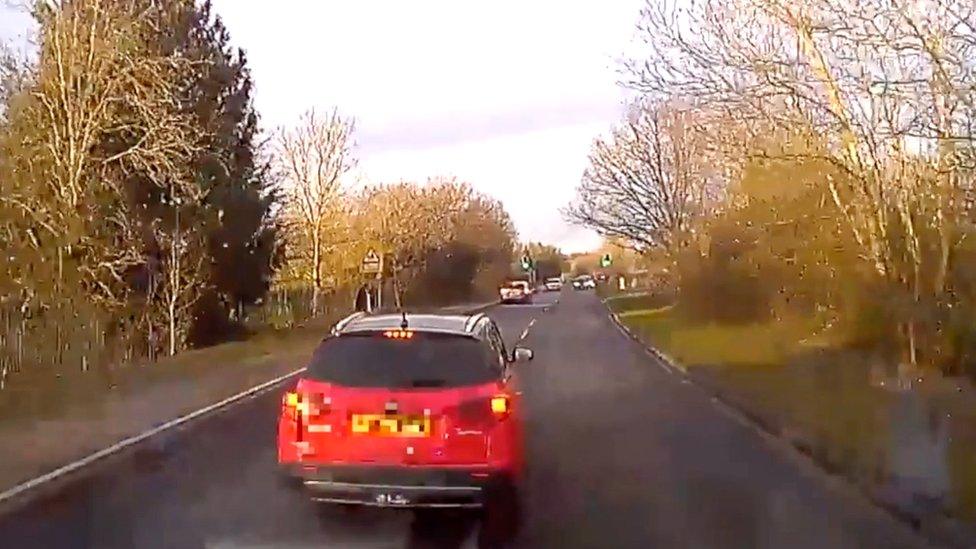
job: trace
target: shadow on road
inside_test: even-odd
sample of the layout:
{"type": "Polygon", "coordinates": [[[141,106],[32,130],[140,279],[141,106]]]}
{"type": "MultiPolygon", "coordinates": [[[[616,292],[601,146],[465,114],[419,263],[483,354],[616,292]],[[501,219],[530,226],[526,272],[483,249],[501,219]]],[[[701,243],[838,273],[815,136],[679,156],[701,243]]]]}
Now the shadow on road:
{"type": "Polygon", "coordinates": [[[472,537],[479,526],[478,513],[471,511],[419,511],[414,514],[414,519],[411,524],[409,538],[406,545],[407,549],[459,548],[472,537]]]}

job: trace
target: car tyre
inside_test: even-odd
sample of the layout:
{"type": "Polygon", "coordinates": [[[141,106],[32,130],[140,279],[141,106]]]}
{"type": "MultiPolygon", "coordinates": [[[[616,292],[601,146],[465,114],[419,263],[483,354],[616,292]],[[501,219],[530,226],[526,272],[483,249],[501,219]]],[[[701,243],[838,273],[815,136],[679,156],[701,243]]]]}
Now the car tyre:
{"type": "Polygon", "coordinates": [[[518,487],[515,481],[509,476],[495,478],[486,486],[481,525],[478,534],[478,547],[482,549],[496,549],[512,547],[521,526],[521,505],[518,487]]]}

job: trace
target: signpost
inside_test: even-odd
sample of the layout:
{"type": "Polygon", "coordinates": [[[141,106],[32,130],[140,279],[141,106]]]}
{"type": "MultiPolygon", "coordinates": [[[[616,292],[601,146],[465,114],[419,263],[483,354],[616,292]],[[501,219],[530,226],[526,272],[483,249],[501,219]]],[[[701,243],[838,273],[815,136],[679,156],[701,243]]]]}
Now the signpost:
{"type": "Polygon", "coordinates": [[[368,250],[361,263],[361,272],[364,274],[373,274],[380,275],[382,272],[382,256],[372,249],[368,250]]]}
{"type": "MultiPolygon", "coordinates": [[[[375,279],[380,281],[376,296],[376,309],[382,308],[382,290],[383,256],[379,254],[373,249],[369,249],[362,260],[360,270],[362,274],[369,275],[374,275],[375,279]]],[[[369,302],[368,310],[372,310],[372,289],[370,288],[367,293],[369,302]]]]}

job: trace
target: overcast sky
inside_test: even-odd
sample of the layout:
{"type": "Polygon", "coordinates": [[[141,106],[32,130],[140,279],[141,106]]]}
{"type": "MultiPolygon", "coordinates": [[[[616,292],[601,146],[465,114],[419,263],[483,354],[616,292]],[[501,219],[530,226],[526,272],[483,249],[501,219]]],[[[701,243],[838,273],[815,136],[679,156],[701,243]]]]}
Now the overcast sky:
{"type": "MultiPolygon", "coordinates": [[[[616,85],[616,59],[628,47],[642,0],[496,0],[488,2],[380,0],[213,0],[216,12],[224,19],[234,43],[246,50],[256,83],[256,102],[266,128],[292,123],[308,108],[328,109],[334,106],[357,120],[357,152],[364,181],[423,180],[432,175],[454,175],[504,202],[523,239],[553,243],[568,251],[586,250],[600,242],[593,233],[564,224],[558,210],[571,199],[584,167],[591,139],[608,129],[622,111],[623,93],[616,85]]],[[[27,19],[0,12],[0,37],[24,39],[27,19]]]]}

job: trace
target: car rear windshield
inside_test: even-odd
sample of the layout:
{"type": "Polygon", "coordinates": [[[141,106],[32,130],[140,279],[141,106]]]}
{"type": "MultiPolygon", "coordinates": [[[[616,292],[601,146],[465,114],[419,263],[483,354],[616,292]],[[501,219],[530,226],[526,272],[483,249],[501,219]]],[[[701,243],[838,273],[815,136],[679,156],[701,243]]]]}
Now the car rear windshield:
{"type": "Polygon", "coordinates": [[[326,339],[314,353],[306,375],[314,379],[348,387],[359,387],[416,389],[454,387],[476,385],[496,380],[500,375],[498,364],[491,365],[489,355],[479,341],[469,337],[456,335],[414,332],[410,339],[387,338],[382,333],[350,334],[326,339]]]}

